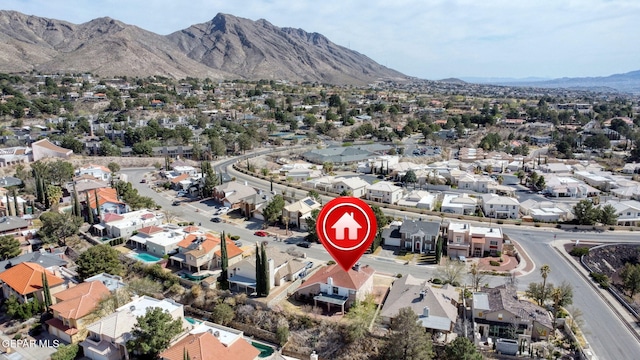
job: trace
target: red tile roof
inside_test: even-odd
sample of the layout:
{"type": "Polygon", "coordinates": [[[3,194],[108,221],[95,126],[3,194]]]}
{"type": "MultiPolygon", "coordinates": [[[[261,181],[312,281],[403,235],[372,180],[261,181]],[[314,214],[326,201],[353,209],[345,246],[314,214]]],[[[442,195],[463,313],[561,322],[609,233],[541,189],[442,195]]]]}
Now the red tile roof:
{"type": "Polygon", "coordinates": [[[59,312],[61,317],[68,319],[78,319],[85,316],[95,309],[99,302],[110,294],[108,289],[101,281],[93,281],[80,284],[76,286],[55,294],[54,295],[58,302],[49,308],[59,312]]]}
{"type": "Polygon", "coordinates": [[[228,346],[223,345],[215,336],[208,332],[197,334],[190,334],[160,354],[160,359],[173,360],[183,360],[185,348],[188,353],[191,360],[252,360],[257,359],[260,351],[244,340],[239,338],[228,346]]]}
{"type": "MultiPolygon", "coordinates": [[[[236,256],[241,255],[244,251],[237,246],[236,246],[234,242],[228,239],[227,239],[226,243],[227,249],[227,254],[228,258],[232,258],[236,256]]],[[[221,251],[216,249],[215,254],[219,257],[221,257],[221,251]]]]}
{"type": "Polygon", "coordinates": [[[112,213],[108,213],[104,215],[103,216],[103,221],[106,223],[110,222],[115,221],[123,220],[124,218],[123,216],[116,214],[112,213]]]}
{"type": "Polygon", "coordinates": [[[187,173],[184,173],[176,177],[171,180],[171,183],[176,184],[183,180],[185,180],[190,177],[189,176],[187,173]]]}
{"type": "Polygon", "coordinates": [[[78,328],[73,328],[66,325],[59,319],[57,318],[54,318],[47,320],[46,323],[47,324],[61,330],[67,334],[69,335],[73,335],[79,332],[78,328]]]}
{"type": "Polygon", "coordinates": [[[48,281],[49,287],[52,287],[63,283],[65,281],[58,277],[38,264],[27,262],[23,262],[8,269],[0,274],[0,279],[18,293],[22,295],[26,295],[42,289],[42,274],[45,273],[48,281]]]}
{"type": "Polygon", "coordinates": [[[334,265],[327,266],[319,270],[306,280],[304,285],[299,288],[307,287],[318,283],[327,284],[327,279],[331,277],[335,286],[355,290],[359,290],[364,284],[375,272],[373,268],[367,265],[361,266],[358,271],[351,269],[346,273],[340,266],[336,264],[334,265]]]}
{"type": "Polygon", "coordinates": [[[188,233],[197,232],[201,229],[197,226],[187,226],[182,230],[188,233]]]}
{"type": "Polygon", "coordinates": [[[149,235],[160,232],[164,231],[163,228],[156,226],[146,226],[148,227],[144,227],[138,230],[138,233],[149,235]]]}
{"type": "MultiPolygon", "coordinates": [[[[97,192],[98,204],[102,205],[106,203],[110,203],[123,204],[123,202],[119,201],[117,194],[117,190],[112,188],[101,188],[96,190],[97,192]]],[[[96,196],[94,192],[90,192],[88,198],[88,203],[91,208],[96,208],[96,196]]]]}

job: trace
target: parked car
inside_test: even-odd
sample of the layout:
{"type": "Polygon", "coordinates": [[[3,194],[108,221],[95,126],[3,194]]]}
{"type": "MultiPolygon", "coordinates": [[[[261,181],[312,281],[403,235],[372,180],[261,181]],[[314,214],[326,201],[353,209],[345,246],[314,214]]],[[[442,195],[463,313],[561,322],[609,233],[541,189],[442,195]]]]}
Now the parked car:
{"type": "Polygon", "coordinates": [[[230,208],[228,207],[224,207],[220,208],[217,212],[217,214],[224,214],[228,212],[229,212],[230,208]]]}
{"type": "Polygon", "coordinates": [[[307,263],[305,267],[307,269],[311,269],[313,267],[314,263],[310,261],[310,262],[307,263]]]}
{"type": "Polygon", "coordinates": [[[215,223],[220,223],[221,221],[222,220],[218,217],[214,217],[210,220],[215,223]]]}
{"type": "Polygon", "coordinates": [[[260,230],[255,232],[254,233],[255,236],[264,237],[268,236],[268,233],[265,231],[260,230]]]}
{"type": "Polygon", "coordinates": [[[311,247],[311,243],[306,241],[302,241],[304,242],[299,242],[297,245],[297,246],[305,248],[309,248],[311,247]]]}
{"type": "Polygon", "coordinates": [[[172,204],[172,206],[179,206],[180,204],[180,202],[178,201],[173,201],[172,204]]]}
{"type": "Polygon", "coordinates": [[[235,241],[234,244],[238,247],[242,247],[242,242],[240,241],[235,241]]]}
{"type": "Polygon", "coordinates": [[[178,197],[181,197],[186,196],[187,193],[184,191],[179,191],[177,194],[178,197]]]}
{"type": "Polygon", "coordinates": [[[147,181],[147,180],[143,178],[144,179],[141,179],[140,183],[146,183],[147,181]]]}

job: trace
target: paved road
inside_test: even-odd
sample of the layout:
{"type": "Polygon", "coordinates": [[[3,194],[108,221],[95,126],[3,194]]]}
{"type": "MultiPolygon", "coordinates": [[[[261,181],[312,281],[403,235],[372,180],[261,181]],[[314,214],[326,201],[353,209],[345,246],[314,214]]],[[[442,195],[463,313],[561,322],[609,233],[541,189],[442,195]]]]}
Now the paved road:
{"type": "Polygon", "coordinates": [[[601,359],[627,359],[636,357],[629,354],[640,354],[640,344],[624,324],[587,281],[550,245],[556,235],[557,240],[575,239],[599,241],[638,242],[638,236],[617,232],[594,233],[578,232],[566,232],[546,231],[538,229],[518,228],[505,228],[504,232],[512,239],[517,240],[537,266],[536,270],[527,275],[520,277],[518,285],[520,290],[525,290],[530,282],[538,282],[542,280],[538,269],[541,264],[548,264],[552,270],[548,277],[548,281],[555,284],[565,281],[571,284],[574,290],[573,306],[583,312],[584,323],[581,327],[595,354],[601,359]]]}
{"type": "MultiPolygon", "coordinates": [[[[600,233],[563,231],[555,229],[507,226],[501,225],[508,236],[521,244],[535,264],[549,264],[552,270],[547,280],[557,284],[567,280],[574,288],[574,306],[583,312],[585,336],[599,359],[619,359],[630,358],[628,354],[640,354],[640,344],[586,280],[549,245],[555,239],[574,239],[613,242],[638,242],[638,236],[632,233],[616,232],[606,232],[600,233]]],[[[121,172],[128,174],[130,180],[142,195],[152,197],[163,209],[167,209],[179,217],[201,223],[205,228],[240,235],[242,240],[249,242],[267,240],[274,246],[284,249],[291,248],[304,252],[311,258],[326,261],[331,259],[321,245],[315,244],[309,249],[297,248],[293,245],[273,241],[273,238],[263,238],[252,235],[254,231],[260,228],[261,222],[250,223],[243,228],[234,224],[209,222],[213,208],[211,203],[198,202],[177,206],[171,206],[172,199],[150,189],[148,185],[139,182],[149,169],[125,169],[121,172]],[[195,212],[195,208],[199,208],[200,212],[195,212]]],[[[364,256],[360,262],[366,265],[370,265],[389,274],[407,273],[420,277],[427,278],[435,276],[436,266],[408,265],[398,263],[392,259],[369,256],[364,256]]],[[[238,159],[230,159],[216,163],[214,167],[218,172],[227,170],[230,174],[252,186],[268,190],[270,185],[268,181],[247,176],[235,171],[229,165],[238,159]]],[[[531,274],[520,277],[518,285],[521,290],[526,289],[528,283],[542,281],[536,268],[531,274]]],[[[391,215],[396,217],[440,219],[436,217],[385,209],[391,215]]],[[[505,278],[493,277],[487,281],[493,286],[503,283],[505,278]]],[[[286,186],[274,183],[274,191],[280,193],[286,186]]],[[[296,189],[297,197],[303,196],[302,191],[296,189]]],[[[323,196],[323,203],[332,198],[323,196]]]]}

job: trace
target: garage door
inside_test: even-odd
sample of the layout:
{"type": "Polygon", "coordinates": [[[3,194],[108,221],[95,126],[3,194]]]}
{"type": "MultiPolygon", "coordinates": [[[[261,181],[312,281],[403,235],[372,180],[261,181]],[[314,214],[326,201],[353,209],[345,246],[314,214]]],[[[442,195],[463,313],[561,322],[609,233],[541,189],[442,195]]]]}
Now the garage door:
{"type": "Polygon", "coordinates": [[[449,249],[447,253],[450,258],[454,258],[456,259],[460,256],[467,256],[467,252],[461,249],[449,249]]]}
{"type": "Polygon", "coordinates": [[[399,247],[400,245],[400,238],[386,238],[384,244],[387,246],[395,246],[399,247]]]}

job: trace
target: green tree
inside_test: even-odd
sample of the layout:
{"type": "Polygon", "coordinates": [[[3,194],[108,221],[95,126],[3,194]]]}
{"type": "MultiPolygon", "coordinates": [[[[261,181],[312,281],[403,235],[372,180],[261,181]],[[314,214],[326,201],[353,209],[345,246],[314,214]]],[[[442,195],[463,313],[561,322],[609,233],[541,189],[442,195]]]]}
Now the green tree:
{"type": "Polygon", "coordinates": [[[573,208],[573,213],[576,220],[580,225],[594,225],[597,221],[600,215],[598,209],[594,207],[592,202],[589,200],[580,200],[573,208]]]}
{"type": "Polygon", "coordinates": [[[119,252],[110,246],[105,244],[97,245],[90,248],[81,254],[76,262],[77,266],[77,272],[80,278],[84,279],[103,272],[114,275],[121,275],[123,271],[122,263],[119,259],[119,252]]]}
{"type": "Polygon", "coordinates": [[[227,325],[234,319],[235,315],[233,308],[229,305],[225,303],[218,303],[214,308],[212,312],[212,320],[216,323],[222,324],[223,325],[227,325]]]}
{"type": "Polygon", "coordinates": [[[630,297],[634,297],[640,290],[640,264],[636,264],[626,263],[624,267],[620,271],[620,277],[622,281],[624,286],[629,292],[630,297]]]}
{"type": "Polygon", "coordinates": [[[331,162],[327,161],[322,164],[322,168],[325,174],[332,174],[334,169],[334,165],[333,162],[331,162]]]}
{"type": "Polygon", "coordinates": [[[112,173],[116,173],[120,171],[121,168],[119,164],[115,162],[110,162],[107,166],[107,167],[112,173]]]}
{"type": "Polygon", "coordinates": [[[12,258],[18,256],[21,252],[20,245],[20,241],[12,235],[2,235],[0,238],[0,260],[4,260],[12,258]]]}
{"type": "Polygon", "coordinates": [[[408,170],[405,174],[403,178],[403,182],[408,183],[415,184],[417,181],[417,177],[414,171],[412,170],[408,170]]]}
{"type": "Polygon", "coordinates": [[[52,301],[50,289],[48,282],[48,279],[46,275],[46,272],[43,272],[42,275],[42,280],[41,278],[42,284],[43,296],[45,308],[48,310],[51,305],[52,305],[52,301]]]}
{"type": "Polygon", "coordinates": [[[450,343],[445,346],[444,356],[443,360],[482,360],[483,358],[482,354],[478,352],[476,347],[469,339],[465,337],[459,336],[454,341],[450,343]]]}
{"type": "Polygon", "coordinates": [[[551,267],[547,264],[543,264],[540,268],[540,272],[541,276],[543,279],[542,289],[543,293],[542,294],[542,298],[545,299],[547,298],[548,294],[546,294],[546,284],[548,276],[551,271],[551,267]]]}
{"type": "Polygon", "coordinates": [[[599,222],[603,224],[604,225],[615,225],[617,224],[618,216],[615,209],[611,204],[607,204],[601,208],[599,215],[599,222]]]}
{"type": "Polygon", "coordinates": [[[256,243],[255,255],[256,257],[255,261],[256,261],[255,265],[256,271],[256,292],[260,297],[260,294],[264,292],[264,279],[267,275],[262,271],[263,267],[262,262],[263,262],[259,245],[256,243]]]}
{"type": "Polygon", "coordinates": [[[422,326],[418,324],[418,317],[411,308],[401,308],[391,324],[391,333],[388,337],[387,345],[384,350],[383,359],[396,360],[400,359],[407,360],[430,360],[433,356],[432,342],[422,326]]]}
{"type": "Polygon", "coordinates": [[[598,134],[587,137],[584,141],[583,145],[589,148],[596,149],[607,149],[611,147],[611,144],[609,138],[604,134],[598,134]]]}
{"type": "Polygon", "coordinates": [[[220,289],[225,290],[229,290],[228,273],[228,261],[227,242],[226,235],[223,230],[221,238],[221,273],[218,279],[220,285],[220,289]]]}
{"type": "Polygon", "coordinates": [[[61,213],[50,211],[48,211],[41,214],[39,218],[41,222],[41,226],[38,232],[38,236],[46,243],[50,243],[57,242],[62,244],[66,243],[67,238],[77,234],[78,230],[82,223],[82,219],[67,213],[61,213]]]}
{"type": "Polygon", "coordinates": [[[47,195],[53,209],[57,209],[61,198],[62,198],[62,190],[59,186],[53,185],[48,185],[46,189],[47,195]]]}
{"type": "Polygon", "coordinates": [[[315,209],[311,211],[311,216],[305,219],[308,231],[308,234],[305,236],[305,240],[312,243],[318,243],[319,239],[317,233],[316,225],[318,216],[320,211],[319,209],[315,209]]]}
{"type": "Polygon", "coordinates": [[[142,358],[155,359],[163,351],[167,348],[173,339],[183,331],[181,319],[172,319],[171,314],[158,307],[154,307],[147,311],[145,315],[137,317],[137,321],[131,333],[133,339],[127,343],[127,347],[142,358]]]}
{"type": "Polygon", "coordinates": [[[261,288],[262,286],[263,293],[258,295],[266,296],[265,297],[269,295],[270,291],[270,283],[269,260],[266,253],[266,249],[267,243],[263,242],[261,245],[261,268],[260,270],[263,274],[262,278],[262,283],[261,288]]]}
{"type": "Polygon", "coordinates": [[[263,210],[263,214],[265,219],[268,223],[273,224],[279,220],[282,214],[283,209],[285,205],[284,199],[282,195],[275,195],[272,199],[263,210]]]}
{"type": "Polygon", "coordinates": [[[67,345],[61,344],[63,345],[58,346],[56,352],[51,355],[51,360],[71,360],[75,359],[79,351],[79,344],[71,344],[67,345]]]}

